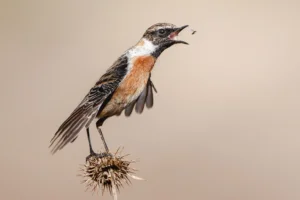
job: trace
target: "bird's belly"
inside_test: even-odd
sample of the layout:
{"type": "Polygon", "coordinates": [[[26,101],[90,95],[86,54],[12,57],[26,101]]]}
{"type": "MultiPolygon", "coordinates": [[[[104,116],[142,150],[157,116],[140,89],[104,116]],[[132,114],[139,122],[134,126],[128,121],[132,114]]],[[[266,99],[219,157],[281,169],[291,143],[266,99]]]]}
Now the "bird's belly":
{"type": "Polygon", "coordinates": [[[100,118],[108,117],[114,115],[119,115],[127,105],[136,100],[142,92],[145,87],[147,83],[152,69],[156,59],[151,56],[144,57],[140,57],[135,60],[132,65],[132,69],[130,71],[124,79],[120,84],[109,101],[98,115],[99,119],[100,118]]]}
{"type": "Polygon", "coordinates": [[[101,118],[104,117],[108,117],[114,115],[119,115],[124,109],[128,105],[132,102],[136,100],[142,92],[145,87],[149,77],[149,72],[148,74],[144,74],[137,78],[134,84],[129,84],[126,82],[121,83],[117,90],[115,92],[110,100],[99,114],[99,116],[97,116],[101,118]]]}

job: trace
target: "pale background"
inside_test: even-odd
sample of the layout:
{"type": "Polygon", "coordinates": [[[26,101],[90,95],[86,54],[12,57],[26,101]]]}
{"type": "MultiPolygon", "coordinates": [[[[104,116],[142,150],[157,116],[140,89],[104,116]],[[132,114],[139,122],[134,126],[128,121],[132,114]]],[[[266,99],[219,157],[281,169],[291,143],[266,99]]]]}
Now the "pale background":
{"type": "MultiPolygon", "coordinates": [[[[144,111],[142,115],[133,114],[131,118],[115,117],[105,122],[103,130],[110,148],[114,151],[120,146],[125,146],[125,152],[131,154],[130,158],[139,158],[140,162],[135,165],[139,170],[138,174],[148,180],[144,182],[133,181],[132,185],[121,190],[120,199],[135,200],[171,199],[236,200],[292,200],[300,199],[300,14],[300,1],[202,1],[176,0],[122,1],[87,0],[11,1],[7,0],[0,3],[0,46],[1,128],[0,151],[1,160],[0,171],[0,199],[52,200],[69,199],[112,199],[107,195],[101,197],[84,191],[84,187],[77,176],[79,166],[88,154],[88,147],[85,131],[81,132],[78,140],[53,156],[48,151],[49,142],[58,127],[77,105],[95,82],[124,50],[135,44],[150,25],[159,22],[170,22],[179,26],[187,24],[198,32],[194,36],[186,29],[180,37],[189,42],[189,46],[177,45],[163,53],[154,69],[153,80],[159,93],[155,95],[154,109],[144,111]]],[[[100,150],[101,142],[93,123],[92,138],[96,150],[100,150]]]]}

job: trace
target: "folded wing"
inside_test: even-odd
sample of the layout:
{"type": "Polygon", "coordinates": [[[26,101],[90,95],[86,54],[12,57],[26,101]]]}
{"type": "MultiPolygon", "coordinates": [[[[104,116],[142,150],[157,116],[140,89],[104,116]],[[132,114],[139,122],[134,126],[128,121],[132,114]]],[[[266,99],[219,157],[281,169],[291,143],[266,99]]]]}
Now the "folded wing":
{"type": "Polygon", "coordinates": [[[88,127],[92,121],[96,116],[99,110],[103,104],[107,103],[105,100],[109,99],[116,89],[123,78],[126,74],[127,68],[127,57],[123,56],[113,64],[113,65],[99,80],[96,84],[89,92],[78,106],[64,122],[59,128],[51,140],[50,145],[53,154],[64,147],[67,144],[74,141],[77,137],[78,133],[82,130],[83,127],[88,127]]]}

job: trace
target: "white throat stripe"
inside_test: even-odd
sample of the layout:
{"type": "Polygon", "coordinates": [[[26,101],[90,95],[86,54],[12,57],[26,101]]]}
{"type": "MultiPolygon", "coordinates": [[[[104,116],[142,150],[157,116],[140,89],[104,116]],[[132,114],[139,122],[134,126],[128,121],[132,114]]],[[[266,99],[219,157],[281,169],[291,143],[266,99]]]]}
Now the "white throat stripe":
{"type": "Polygon", "coordinates": [[[143,41],[143,45],[139,46],[135,46],[132,48],[128,50],[127,54],[128,58],[132,58],[137,56],[141,56],[148,55],[154,52],[157,48],[157,46],[156,45],[152,45],[154,44],[148,40],[144,38],[142,39],[143,41]]]}

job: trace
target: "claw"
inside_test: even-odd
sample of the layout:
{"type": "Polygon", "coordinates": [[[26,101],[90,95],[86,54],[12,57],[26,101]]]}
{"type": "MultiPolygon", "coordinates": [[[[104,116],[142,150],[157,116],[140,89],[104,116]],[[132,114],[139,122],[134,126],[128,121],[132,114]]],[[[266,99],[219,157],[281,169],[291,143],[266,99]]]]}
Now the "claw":
{"type": "Polygon", "coordinates": [[[107,152],[103,152],[98,154],[99,153],[93,153],[95,152],[92,153],[88,156],[86,158],[86,162],[92,157],[94,156],[100,158],[101,159],[102,158],[109,157],[113,157],[113,155],[112,154],[107,152]]]}
{"type": "Polygon", "coordinates": [[[103,153],[96,154],[97,157],[100,158],[109,157],[113,157],[113,155],[112,154],[107,152],[103,152],[103,153]]]}
{"type": "Polygon", "coordinates": [[[91,153],[90,155],[86,157],[86,162],[92,157],[96,155],[95,153],[91,153]]]}

